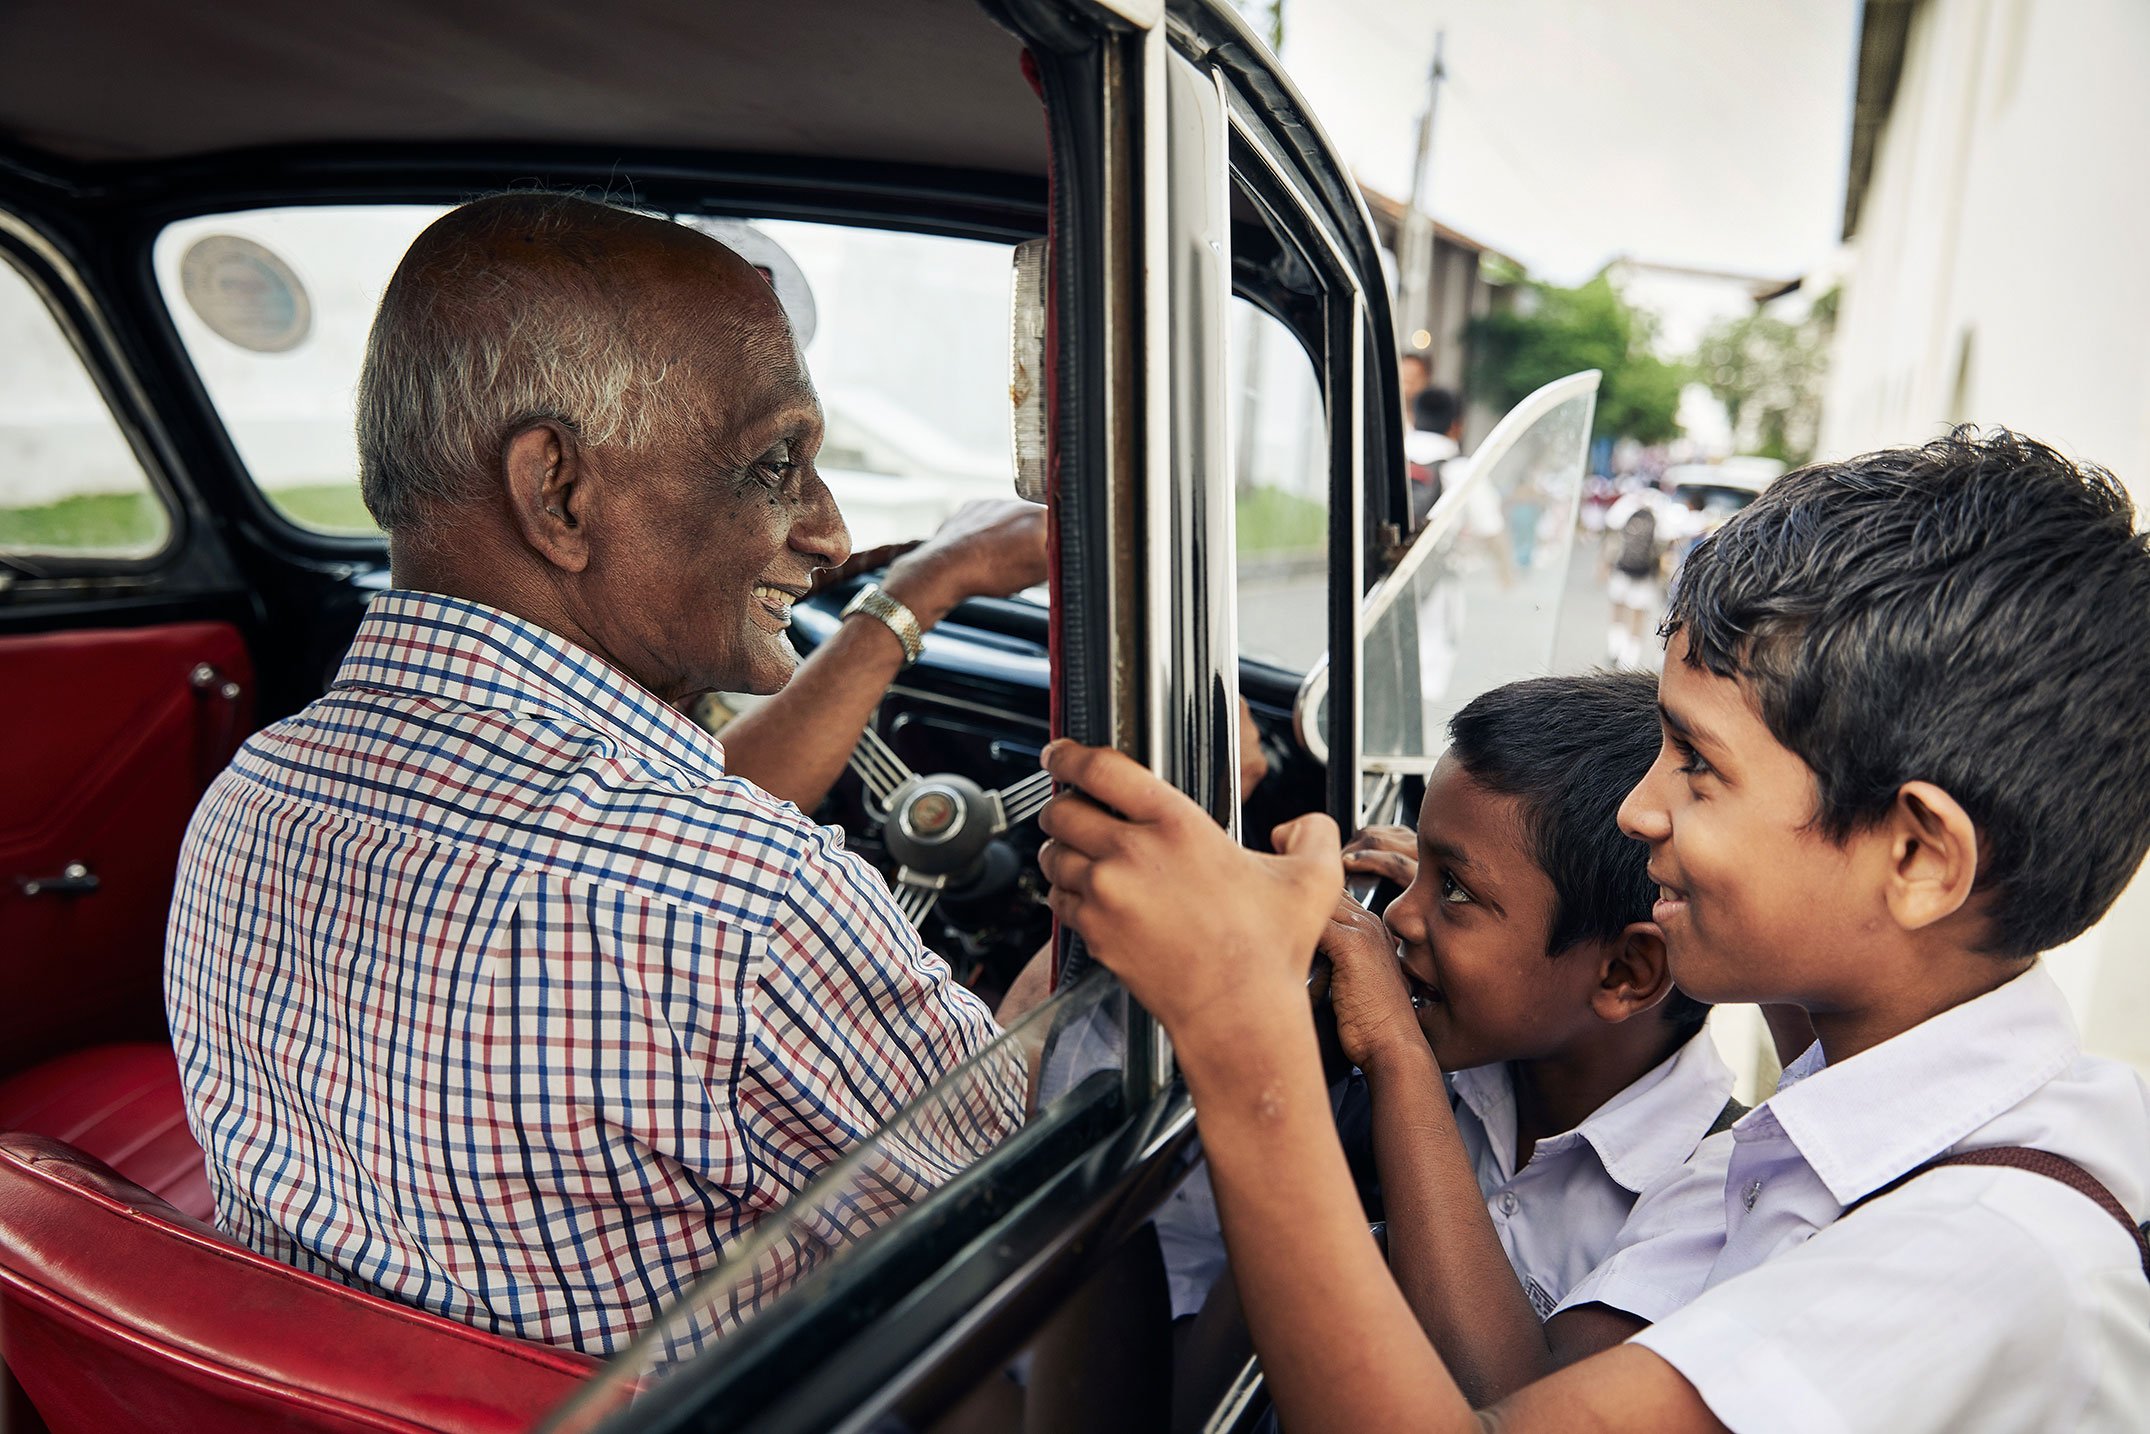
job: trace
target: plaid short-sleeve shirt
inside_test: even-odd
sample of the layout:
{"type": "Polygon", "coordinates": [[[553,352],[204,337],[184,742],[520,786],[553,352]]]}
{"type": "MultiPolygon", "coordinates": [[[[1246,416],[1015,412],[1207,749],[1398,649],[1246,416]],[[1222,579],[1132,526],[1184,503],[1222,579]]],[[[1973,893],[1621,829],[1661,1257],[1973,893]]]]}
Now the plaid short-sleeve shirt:
{"type": "MultiPolygon", "coordinates": [[[[873,870],[791,806],[726,773],[718,741],[594,655],[502,611],[439,596],[393,591],[374,601],[330,691],[300,713],[253,736],[205,796],[186,835],[168,932],[167,1003],[196,1135],[206,1150],[220,1225],[252,1248],[485,1328],[602,1354],[618,1348],[760,1220],[998,1033],[985,1010],[918,941],[873,870]]],[[[1021,1119],[1013,1091],[946,1152],[906,1138],[875,1214],[925,1191],[1021,1119]]],[[[867,1220],[801,1221],[757,1293],[773,1293],[867,1220]]]]}

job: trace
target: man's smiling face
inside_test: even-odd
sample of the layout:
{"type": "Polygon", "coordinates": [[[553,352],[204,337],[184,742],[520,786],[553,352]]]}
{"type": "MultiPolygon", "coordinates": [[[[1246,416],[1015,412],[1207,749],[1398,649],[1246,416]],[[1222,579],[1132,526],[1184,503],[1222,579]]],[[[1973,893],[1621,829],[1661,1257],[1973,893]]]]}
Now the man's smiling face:
{"type": "Polygon", "coordinates": [[[1702,1001],[1794,1001],[1826,1008],[1840,998],[1844,951],[1856,949],[1886,921],[1871,846],[1856,835],[1840,846],[1814,827],[1818,791],[1812,770],[1771,734],[1743,685],[1688,662],[1685,636],[1676,634],[1668,647],[1659,688],[1664,740],[1657,761],[1620,807],[1621,830],[1650,844],[1650,874],[1661,890],[1652,918],[1663,930],[1674,978],[1682,989],[1702,1001]]]}
{"type": "Polygon", "coordinates": [[[813,463],[822,440],[822,413],[784,316],[765,280],[727,251],[695,235],[651,280],[651,290],[679,300],[651,334],[677,354],[671,378],[690,387],[694,418],[638,441],[585,450],[596,475],[599,513],[578,604],[584,625],[618,663],[667,700],[677,701],[707,690],[773,693],[787,681],[799,658],[788,637],[791,603],[806,593],[817,568],[841,563],[851,550],[844,522],[813,463]]]}

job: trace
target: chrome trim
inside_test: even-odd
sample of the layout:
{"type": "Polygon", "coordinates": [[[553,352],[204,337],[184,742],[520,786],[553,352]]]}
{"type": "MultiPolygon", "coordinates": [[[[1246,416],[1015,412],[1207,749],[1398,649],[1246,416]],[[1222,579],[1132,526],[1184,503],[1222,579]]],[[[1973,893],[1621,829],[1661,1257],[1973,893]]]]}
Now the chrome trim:
{"type": "Polygon", "coordinates": [[[1174,436],[1185,416],[1173,412],[1178,345],[1175,333],[1173,246],[1181,226],[1170,84],[1185,62],[1171,55],[1165,34],[1158,28],[1141,41],[1142,84],[1140,134],[1142,355],[1141,494],[1146,552],[1142,563],[1144,647],[1150,667],[1143,693],[1144,750],[1152,770],[1184,789],[1188,784],[1171,749],[1177,694],[1173,678],[1183,667],[1172,620],[1172,572],[1183,550],[1176,543],[1174,436]]]}
{"type": "Polygon", "coordinates": [[[1202,1434],[1232,1434],[1241,1427],[1265,1388],[1265,1382],[1258,1356],[1251,1356],[1228,1386],[1225,1393],[1202,1427],[1202,1434]]]}
{"type": "MultiPolygon", "coordinates": [[[[1365,601],[1365,535],[1366,409],[1365,374],[1368,339],[1368,315],[1364,292],[1355,288],[1349,328],[1350,457],[1349,470],[1355,480],[1348,485],[1349,576],[1351,649],[1356,660],[1351,664],[1352,684],[1350,755],[1355,764],[1364,761],[1364,678],[1363,659],[1368,618],[1365,601]]],[[[1354,814],[1354,830],[1366,826],[1366,805],[1361,799],[1354,814]]]]}
{"type": "Polygon", "coordinates": [[[1231,283],[1229,132],[1222,75],[1195,67],[1175,52],[1167,66],[1171,181],[1168,268],[1171,285],[1169,402],[1170,523],[1171,553],[1158,582],[1168,595],[1153,619],[1153,634],[1191,684],[1174,694],[1173,728],[1196,735],[1190,754],[1202,767],[1179,772],[1179,785],[1202,796],[1236,839],[1240,829],[1237,777],[1239,756],[1235,504],[1227,361],[1231,283]]]}
{"type": "Polygon", "coordinates": [[[1007,721],[1030,728],[1045,729],[1049,727],[1049,721],[1034,714],[1018,713],[1007,709],[901,685],[890,685],[885,697],[899,697],[909,702],[938,705],[1007,721]]]}

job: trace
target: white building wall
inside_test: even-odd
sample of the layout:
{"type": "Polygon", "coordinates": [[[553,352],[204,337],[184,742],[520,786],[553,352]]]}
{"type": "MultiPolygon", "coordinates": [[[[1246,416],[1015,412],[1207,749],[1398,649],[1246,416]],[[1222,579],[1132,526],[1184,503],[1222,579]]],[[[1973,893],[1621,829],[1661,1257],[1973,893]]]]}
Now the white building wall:
{"type": "MultiPolygon", "coordinates": [[[[1821,438],[1823,458],[1924,440],[1954,421],[2007,425],[2113,469],[2150,510],[2150,84],[2150,5],[2140,0],[1924,0],[1913,18],[1898,96],[1880,138],[1845,289],[1821,438]]],[[[2091,1047],[2150,1069],[2150,879],[2139,878],[2108,919],[2051,962],[2070,992],[2091,1047]]]]}

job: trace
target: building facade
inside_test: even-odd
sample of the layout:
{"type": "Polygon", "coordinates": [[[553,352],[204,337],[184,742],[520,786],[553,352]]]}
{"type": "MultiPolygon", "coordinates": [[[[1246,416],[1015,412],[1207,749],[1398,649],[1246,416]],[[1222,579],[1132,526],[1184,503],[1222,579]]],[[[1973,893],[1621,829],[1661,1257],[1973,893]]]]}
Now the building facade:
{"type": "MultiPolygon", "coordinates": [[[[1845,226],[1850,253],[1821,433],[1820,457],[1926,440],[1957,422],[2007,425],[2113,469],[2150,508],[2150,269],[2142,246],[2150,228],[2150,85],[2150,7],[2141,0],[1869,0],[1864,9],[1845,226]]],[[[2052,959],[2094,1050],[2150,1066],[2150,882],[2141,876],[2104,923],[2052,959]]]]}

